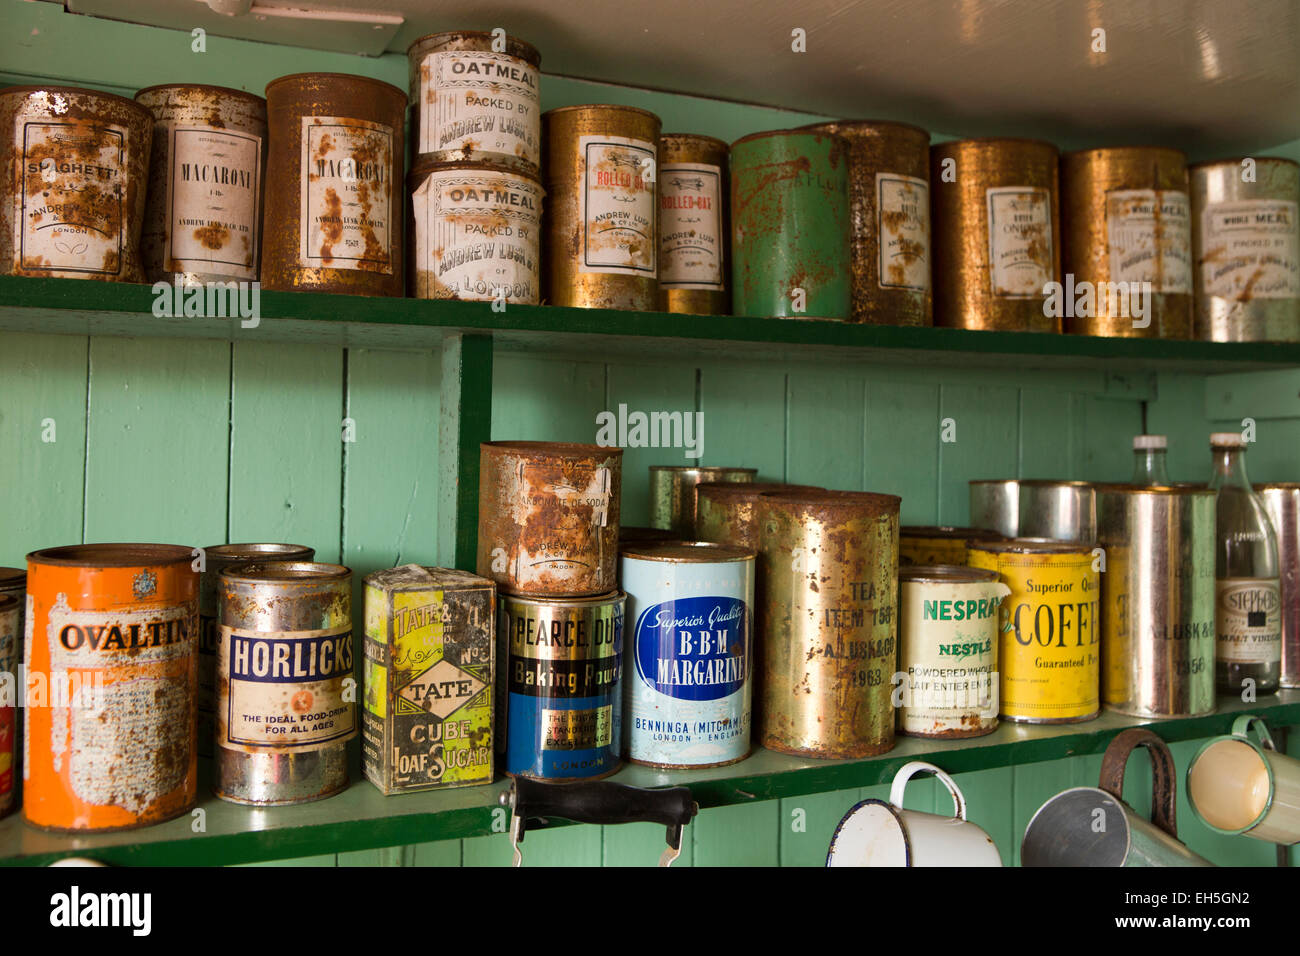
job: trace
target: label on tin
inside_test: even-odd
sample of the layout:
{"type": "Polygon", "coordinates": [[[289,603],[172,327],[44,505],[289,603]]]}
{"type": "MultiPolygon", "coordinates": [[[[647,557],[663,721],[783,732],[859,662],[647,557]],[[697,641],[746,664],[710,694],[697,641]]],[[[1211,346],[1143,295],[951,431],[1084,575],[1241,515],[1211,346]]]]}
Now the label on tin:
{"type": "Polygon", "coordinates": [[[723,252],[725,241],[722,232],[722,172],[719,166],[705,164],[675,163],[663,165],[659,170],[660,246],[659,282],[663,288],[724,291],[723,252]]]}
{"type": "Polygon", "coordinates": [[[608,747],[612,741],[612,704],[589,709],[567,710],[542,709],[542,750],[576,751],[608,747]]]}
{"type": "Polygon", "coordinates": [[[251,281],[257,277],[257,260],[262,138],[251,133],[203,126],[175,126],[170,129],[170,167],[167,178],[168,271],[202,271],[251,281]]]}
{"type": "Polygon", "coordinates": [[[15,242],[19,269],[48,269],[72,274],[121,275],[126,241],[125,205],[128,151],[133,148],[127,128],[112,124],[96,125],[79,122],[32,122],[19,118],[15,134],[22,151],[20,190],[15,198],[15,242]]]}
{"type": "Polygon", "coordinates": [[[878,217],[879,281],[880,288],[896,288],[926,291],[930,288],[928,183],[922,179],[894,173],[877,172],[876,177],[876,200],[878,217]]]}
{"type": "Polygon", "coordinates": [[[582,246],[578,268],[579,273],[602,273],[656,276],[655,174],[656,148],[655,143],[623,137],[588,135],[579,138],[578,147],[583,159],[584,177],[579,193],[579,214],[582,224],[582,246]]]}
{"type": "Polygon", "coordinates": [[[1202,291],[1207,295],[1238,301],[1300,297],[1300,219],[1295,201],[1259,199],[1208,203],[1202,215],[1203,232],[1199,257],[1202,268],[1202,291]]]}
{"type": "Polygon", "coordinates": [[[223,747],[249,753],[290,750],[310,751],[353,738],[356,732],[354,702],[344,699],[345,681],[351,678],[353,667],[353,636],[350,627],[301,631],[261,632],[221,625],[218,659],[218,739],[223,747]]]}
{"type": "Polygon", "coordinates": [[[512,556],[512,573],[519,591],[528,593],[532,585],[549,584],[552,588],[556,579],[585,578],[599,570],[592,567],[593,555],[599,551],[600,529],[607,526],[612,493],[612,475],[607,467],[585,468],[527,462],[520,468],[518,493],[512,502],[512,519],[520,528],[536,524],[536,513],[549,514],[551,534],[520,535],[512,556]]]}
{"type": "Polygon", "coordinates": [[[1186,192],[1177,190],[1131,189],[1108,191],[1106,198],[1106,218],[1111,282],[1150,283],[1151,291],[1157,293],[1191,293],[1190,230],[1189,198],[1186,192]]]}
{"type": "Polygon", "coordinates": [[[414,264],[417,297],[487,301],[503,296],[508,303],[536,304],[539,300],[539,231],[543,188],[531,180],[501,172],[482,169],[432,171],[412,194],[415,251],[414,264]]]}
{"type": "Polygon", "coordinates": [[[1281,658],[1281,605],[1278,579],[1226,578],[1216,580],[1216,659],[1229,662],[1266,664],[1279,662],[1281,658]]]}
{"type": "Polygon", "coordinates": [[[1046,188],[1014,187],[989,188],[986,192],[989,238],[989,251],[991,295],[1013,298],[1042,298],[1046,284],[1053,280],[1053,239],[1050,194],[1046,188]]]}
{"type": "Polygon", "coordinates": [[[419,95],[421,118],[417,153],[462,152],[467,162],[487,152],[516,157],[535,167],[540,164],[540,121],[539,70],[525,61],[507,54],[484,51],[440,51],[426,54],[421,61],[419,95]]]}
{"type": "Polygon", "coordinates": [[[388,274],[393,272],[390,223],[393,162],[393,130],[386,125],[354,118],[307,116],[302,118],[299,265],[310,268],[348,269],[388,274]]]}

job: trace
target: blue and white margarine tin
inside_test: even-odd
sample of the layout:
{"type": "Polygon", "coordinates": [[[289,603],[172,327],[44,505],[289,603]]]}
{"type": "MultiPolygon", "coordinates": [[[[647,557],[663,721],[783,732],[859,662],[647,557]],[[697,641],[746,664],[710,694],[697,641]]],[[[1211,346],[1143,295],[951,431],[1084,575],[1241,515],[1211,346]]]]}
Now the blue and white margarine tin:
{"type": "Polygon", "coordinates": [[[625,645],[624,754],[632,762],[661,767],[698,767],[723,765],[744,759],[750,751],[755,551],[710,543],[676,542],[624,547],[621,553],[622,584],[627,595],[628,636],[625,645]]]}

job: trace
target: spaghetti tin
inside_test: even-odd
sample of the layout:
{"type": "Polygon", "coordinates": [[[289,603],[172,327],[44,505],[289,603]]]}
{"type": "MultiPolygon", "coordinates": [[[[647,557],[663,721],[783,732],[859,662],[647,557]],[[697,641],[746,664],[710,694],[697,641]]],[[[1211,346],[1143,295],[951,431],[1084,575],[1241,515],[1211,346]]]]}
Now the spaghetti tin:
{"type": "Polygon", "coordinates": [[[728,287],[730,262],[727,256],[728,224],[726,205],[729,195],[727,175],[729,147],[724,141],[709,136],[681,133],[664,133],[659,140],[658,204],[659,208],[659,309],[670,312],[701,314],[730,314],[728,287]]]}
{"type": "Polygon", "coordinates": [[[24,730],[24,818],[35,827],[59,831],[127,829],[160,822],[187,812],[196,800],[195,708],[198,576],[192,565],[192,547],[154,544],[88,544],[45,549],[28,554],[28,609],[24,664],[30,681],[46,685],[47,700],[29,699],[24,730]]]}
{"type": "Polygon", "coordinates": [[[972,527],[932,526],[904,526],[900,528],[899,549],[899,565],[949,565],[962,566],[967,564],[969,543],[973,541],[994,541],[1004,538],[998,532],[972,527]]]}
{"type": "Polygon", "coordinates": [[[898,718],[898,731],[911,736],[951,738],[980,736],[996,730],[998,710],[998,628],[1000,603],[1010,592],[994,571],[946,565],[915,565],[899,569],[899,626],[898,649],[902,692],[898,718]]]}
{"type": "Polygon", "coordinates": [[[384,794],[486,783],[493,779],[493,733],[496,584],[469,572],[410,565],[373,572],[365,577],[365,703],[363,713],[363,767],[366,777],[384,794]]]}
{"type": "Polygon", "coordinates": [[[21,611],[20,599],[14,595],[0,593],[0,819],[9,814],[14,809],[18,760],[17,735],[18,693],[26,693],[26,687],[20,688],[18,678],[23,642],[22,632],[19,626],[21,611]]]}
{"type": "Polygon", "coordinates": [[[622,583],[627,595],[626,619],[631,625],[625,640],[624,754],[630,761],[658,767],[686,768],[724,765],[744,759],[750,751],[752,687],[751,680],[755,551],[699,541],[624,547],[621,554],[622,583]]]}
{"type": "Polygon", "coordinates": [[[622,449],[580,444],[516,441],[481,443],[477,573],[495,581],[503,592],[559,597],[605,594],[616,588],[622,449]]]}
{"type": "Polygon", "coordinates": [[[821,491],[826,490],[815,486],[766,482],[706,481],[696,486],[696,512],[694,526],[694,538],[700,541],[713,542],[751,549],[758,548],[758,531],[756,515],[759,496],[774,492],[821,491]]]}
{"type": "Polygon", "coordinates": [[[230,802],[261,806],[296,804],[332,796],[348,785],[346,742],[356,736],[354,645],[351,616],[351,570],[339,565],[298,561],[279,561],[227,566],[218,573],[219,615],[217,718],[215,794],[230,802]]]}
{"type": "Polygon", "coordinates": [[[652,527],[670,530],[683,539],[695,538],[696,510],[696,487],[703,483],[753,483],[757,470],[752,468],[713,466],[650,466],[649,488],[650,502],[650,523],[652,527]]]}
{"type": "Polygon", "coordinates": [[[0,206],[0,274],[89,279],[103,281],[143,282],[145,275],[140,256],[140,238],[145,211],[153,120],[148,111],[131,100],[108,93],[64,86],[23,86],[0,89],[0,147],[8,177],[0,206]]]}
{"type": "Polygon", "coordinates": [[[406,94],[392,85],[361,76],[331,73],[306,73],[280,77],[266,86],[269,138],[261,281],[267,290],[325,292],[380,296],[400,296],[404,293],[401,194],[406,94]]]}
{"type": "Polygon", "coordinates": [[[556,599],[501,595],[498,616],[498,659],[505,662],[506,674],[498,719],[498,747],[504,750],[504,767],[506,774],[547,779],[552,781],[603,777],[620,767],[622,703],[622,660],[625,594],[617,591],[592,597],[556,599]]]}
{"type": "Polygon", "coordinates": [[[258,277],[266,159],[267,121],[266,100],[243,91],[199,84],[173,84],[149,87],[136,93],[135,101],[150,111],[154,121],[148,197],[141,240],[141,253],[147,282],[257,281],[258,277]]]}

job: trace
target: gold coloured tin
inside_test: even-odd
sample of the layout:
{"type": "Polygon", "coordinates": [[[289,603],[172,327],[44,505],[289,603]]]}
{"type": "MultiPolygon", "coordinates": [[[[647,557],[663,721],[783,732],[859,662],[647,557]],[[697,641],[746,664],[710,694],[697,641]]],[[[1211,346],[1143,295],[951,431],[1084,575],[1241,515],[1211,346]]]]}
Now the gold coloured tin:
{"type": "Polygon", "coordinates": [[[663,311],[694,314],[730,314],[727,203],[729,199],[728,163],[729,144],[713,137],[682,133],[663,133],[659,140],[658,206],[659,224],[659,308],[663,311]]]}

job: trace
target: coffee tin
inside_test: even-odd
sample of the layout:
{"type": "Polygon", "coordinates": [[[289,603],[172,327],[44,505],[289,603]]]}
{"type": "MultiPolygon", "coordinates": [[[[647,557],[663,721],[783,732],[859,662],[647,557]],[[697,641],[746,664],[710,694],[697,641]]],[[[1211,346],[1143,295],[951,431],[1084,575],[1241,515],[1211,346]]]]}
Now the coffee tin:
{"type": "Polygon", "coordinates": [[[727,202],[729,198],[727,142],[707,136],[681,133],[664,133],[659,140],[658,202],[659,206],[659,306],[662,311],[697,314],[730,314],[727,202]]]}
{"type": "Polygon", "coordinates": [[[971,527],[931,526],[904,526],[900,528],[899,549],[899,567],[906,565],[927,565],[963,566],[967,564],[969,542],[975,541],[995,541],[1004,538],[999,532],[971,527]]]}

